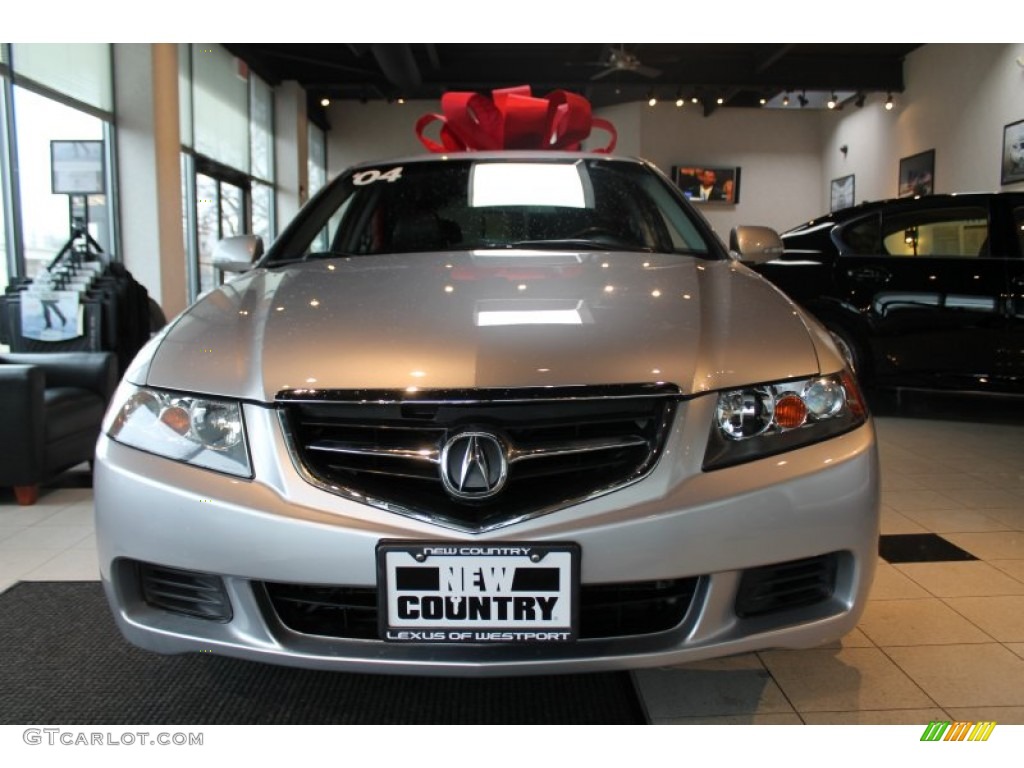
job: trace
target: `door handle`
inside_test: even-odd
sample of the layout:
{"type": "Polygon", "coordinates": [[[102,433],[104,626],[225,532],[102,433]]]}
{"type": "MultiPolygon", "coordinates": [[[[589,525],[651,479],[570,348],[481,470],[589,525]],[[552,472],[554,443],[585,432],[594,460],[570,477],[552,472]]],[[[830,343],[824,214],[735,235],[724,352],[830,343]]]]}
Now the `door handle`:
{"type": "Polygon", "coordinates": [[[847,275],[852,279],[865,282],[883,283],[888,282],[891,278],[891,274],[888,270],[878,267],[860,267],[847,270],[847,275]]]}

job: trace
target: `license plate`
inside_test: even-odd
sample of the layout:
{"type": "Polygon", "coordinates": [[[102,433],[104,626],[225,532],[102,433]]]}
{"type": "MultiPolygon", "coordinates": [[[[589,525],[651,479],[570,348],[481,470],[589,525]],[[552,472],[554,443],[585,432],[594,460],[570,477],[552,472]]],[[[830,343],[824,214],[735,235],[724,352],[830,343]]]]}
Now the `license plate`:
{"type": "Polygon", "coordinates": [[[580,548],[576,543],[505,543],[470,545],[446,542],[389,542],[378,543],[377,551],[381,638],[393,642],[487,643],[534,643],[574,641],[577,637],[580,548]]]}

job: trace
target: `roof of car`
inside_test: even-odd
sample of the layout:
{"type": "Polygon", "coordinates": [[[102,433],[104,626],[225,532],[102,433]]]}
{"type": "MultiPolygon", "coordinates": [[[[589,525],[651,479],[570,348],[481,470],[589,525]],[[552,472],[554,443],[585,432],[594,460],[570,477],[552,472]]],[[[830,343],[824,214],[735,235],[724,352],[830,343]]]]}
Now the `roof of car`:
{"type": "Polygon", "coordinates": [[[840,224],[865,214],[889,207],[897,208],[912,207],[928,208],[932,205],[945,205],[958,199],[975,199],[981,197],[1011,197],[1016,196],[1024,198],[1024,192],[959,192],[868,201],[811,219],[788,230],[785,234],[801,232],[830,223],[840,224]]]}

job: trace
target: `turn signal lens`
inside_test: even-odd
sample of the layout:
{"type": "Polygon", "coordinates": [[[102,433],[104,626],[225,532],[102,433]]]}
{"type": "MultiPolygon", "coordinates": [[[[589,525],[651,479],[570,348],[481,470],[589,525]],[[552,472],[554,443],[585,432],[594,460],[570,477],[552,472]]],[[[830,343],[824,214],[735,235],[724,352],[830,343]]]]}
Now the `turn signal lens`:
{"type": "Polygon", "coordinates": [[[159,418],[161,422],[178,434],[183,436],[188,434],[190,427],[190,416],[187,410],[179,406],[172,406],[163,410],[159,418]]]}
{"type": "Polygon", "coordinates": [[[783,396],[775,403],[775,423],[782,429],[794,429],[800,427],[806,422],[808,414],[808,407],[798,395],[790,393],[783,396]]]}

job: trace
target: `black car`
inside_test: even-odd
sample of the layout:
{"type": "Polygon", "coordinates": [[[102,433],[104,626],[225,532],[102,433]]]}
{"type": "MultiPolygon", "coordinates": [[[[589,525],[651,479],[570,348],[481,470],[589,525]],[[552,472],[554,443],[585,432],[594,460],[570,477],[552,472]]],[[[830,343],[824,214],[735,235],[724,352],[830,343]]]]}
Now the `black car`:
{"type": "MultiPolygon", "coordinates": [[[[938,195],[867,203],[812,220],[781,235],[784,252],[752,266],[811,312],[828,327],[857,370],[862,382],[879,387],[919,388],[1024,395],[1024,193],[938,195]]],[[[757,243],[762,259],[773,251],[757,243]]]]}

